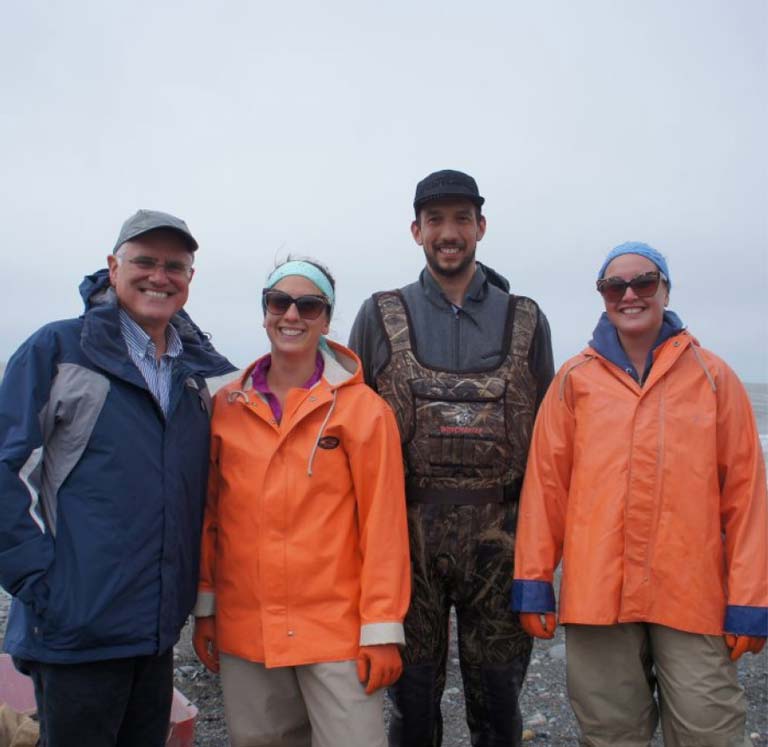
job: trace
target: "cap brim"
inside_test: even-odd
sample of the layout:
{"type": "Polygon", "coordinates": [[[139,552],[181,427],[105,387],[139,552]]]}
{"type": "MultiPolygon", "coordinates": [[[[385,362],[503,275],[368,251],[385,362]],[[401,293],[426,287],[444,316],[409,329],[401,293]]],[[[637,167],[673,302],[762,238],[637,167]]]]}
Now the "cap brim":
{"type": "Polygon", "coordinates": [[[440,200],[458,200],[465,199],[470,201],[478,207],[482,207],[485,201],[483,197],[471,193],[445,192],[438,192],[436,193],[423,196],[414,201],[414,208],[419,208],[428,202],[432,202],[440,200]]]}

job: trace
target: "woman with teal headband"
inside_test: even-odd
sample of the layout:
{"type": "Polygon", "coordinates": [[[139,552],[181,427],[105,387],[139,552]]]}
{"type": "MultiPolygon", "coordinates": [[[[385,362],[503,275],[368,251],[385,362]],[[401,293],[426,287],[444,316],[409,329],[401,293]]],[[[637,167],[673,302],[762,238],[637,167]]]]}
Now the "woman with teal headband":
{"type": "Polygon", "coordinates": [[[386,746],[382,689],[397,680],[401,667],[399,648],[404,642],[402,623],[411,593],[402,463],[398,428],[389,407],[363,383],[360,361],[351,350],[327,339],[336,286],[328,271],[314,261],[288,260],[270,273],[262,293],[263,324],[271,345],[270,353],[251,364],[241,377],[219,391],[214,399],[209,496],[206,508],[194,642],[197,655],[210,670],[221,672],[226,717],[232,747],[263,745],[289,747],[386,746]]]}

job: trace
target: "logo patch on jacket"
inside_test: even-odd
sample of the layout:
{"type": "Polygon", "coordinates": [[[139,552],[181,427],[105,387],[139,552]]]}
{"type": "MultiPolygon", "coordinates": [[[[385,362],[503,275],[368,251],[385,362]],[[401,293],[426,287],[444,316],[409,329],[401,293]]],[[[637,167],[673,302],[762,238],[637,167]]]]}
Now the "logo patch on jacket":
{"type": "Polygon", "coordinates": [[[332,436],[326,436],[321,438],[318,442],[318,447],[325,449],[333,449],[338,447],[341,441],[337,438],[332,436]]]}

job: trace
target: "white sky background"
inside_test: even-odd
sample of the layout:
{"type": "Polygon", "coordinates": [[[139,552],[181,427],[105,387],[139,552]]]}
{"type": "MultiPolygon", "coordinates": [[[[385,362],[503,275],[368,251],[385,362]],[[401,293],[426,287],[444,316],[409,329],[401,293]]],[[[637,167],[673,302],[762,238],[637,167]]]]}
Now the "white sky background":
{"type": "Polygon", "coordinates": [[[123,220],[139,207],[166,210],[185,218],[201,244],[188,309],[221,350],[240,366],[267,350],[258,299],[266,273],[287,251],[315,256],[337,276],[338,304],[331,336],[345,342],[359,304],[372,292],[414,281],[424,261],[409,232],[414,184],[433,169],[459,168],[477,177],[489,226],[477,256],[509,278],[514,291],[537,299],[551,322],[557,364],[584,347],[602,308],[593,280],[607,250],[625,240],[646,240],[668,256],[672,278],[671,304],[704,345],[724,357],[746,381],[768,381],[768,4],[764,0],[416,2],[147,2],[3,0],[0,18],[0,260],[3,282],[0,360],[6,360],[27,335],[47,321],[81,313],[77,287],[83,275],[103,266],[123,220]]]}

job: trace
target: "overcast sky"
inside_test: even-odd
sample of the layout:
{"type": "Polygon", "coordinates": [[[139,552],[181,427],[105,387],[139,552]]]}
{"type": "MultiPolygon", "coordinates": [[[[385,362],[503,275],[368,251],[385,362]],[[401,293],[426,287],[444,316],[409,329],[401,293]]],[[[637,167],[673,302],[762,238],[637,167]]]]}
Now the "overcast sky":
{"type": "Polygon", "coordinates": [[[320,258],[338,277],[338,308],[331,335],[344,342],[359,305],[371,292],[412,282],[423,265],[423,255],[409,234],[415,182],[434,169],[455,168],[473,173],[485,198],[488,229],[477,256],[508,277],[515,292],[536,298],[550,320],[557,363],[584,347],[603,306],[594,288],[595,274],[610,247],[627,240],[647,241],[668,256],[672,278],[671,304],[703,344],[725,358],[746,381],[768,381],[768,55],[768,4],[763,0],[565,0],[474,2],[268,2],[3,0],[0,30],[0,229],[4,295],[0,325],[0,361],[45,321],[80,314],[79,280],[104,264],[123,220],[138,208],[162,209],[184,217],[201,244],[188,309],[221,350],[241,366],[266,350],[258,299],[266,273],[288,251],[320,258]]]}

